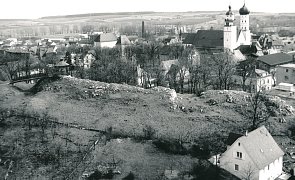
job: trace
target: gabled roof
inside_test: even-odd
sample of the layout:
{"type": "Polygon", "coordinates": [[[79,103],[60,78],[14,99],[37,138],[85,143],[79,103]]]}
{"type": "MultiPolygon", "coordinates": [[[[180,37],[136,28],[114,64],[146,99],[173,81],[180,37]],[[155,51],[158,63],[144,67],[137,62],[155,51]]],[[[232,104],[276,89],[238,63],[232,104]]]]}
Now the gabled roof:
{"type": "Polygon", "coordinates": [[[70,65],[64,61],[60,61],[54,66],[59,67],[65,67],[70,65]]]}
{"type": "Polygon", "coordinates": [[[279,65],[289,63],[293,61],[293,57],[291,55],[284,53],[275,53],[277,54],[273,54],[262,56],[261,56],[257,59],[260,61],[271,66],[279,65]]]}
{"type": "Polygon", "coordinates": [[[239,138],[244,135],[240,134],[234,133],[231,133],[233,132],[229,133],[229,135],[226,141],[226,144],[230,146],[239,138]]]}
{"type": "Polygon", "coordinates": [[[208,48],[222,47],[224,46],[223,37],[224,39],[223,31],[221,30],[198,30],[198,32],[196,33],[191,33],[187,34],[186,38],[184,39],[183,44],[191,44],[197,47],[208,48]]]}
{"type": "Polygon", "coordinates": [[[240,50],[240,51],[243,55],[247,55],[256,54],[258,50],[256,46],[252,45],[241,45],[237,48],[235,49],[239,50],[240,50]]]}
{"type": "Polygon", "coordinates": [[[98,35],[94,40],[94,42],[106,42],[117,41],[117,38],[115,34],[113,33],[105,33],[98,35]]]}
{"type": "Polygon", "coordinates": [[[237,139],[236,142],[239,142],[244,148],[247,154],[255,165],[256,165],[258,169],[263,169],[268,165],[273,162],[280,157],[284,155],[284,153],[275,141],[271,135],[268,131],[265,126],[262,126],[249,133],[248,134],[237,139]]]}
{"type": "Polygon", "coordinates": [[[170,69],[172,65],[179,65],[179,61],[177,60],[165,60],[167,61],[162,61],[161,64],[162,71],[164,71],[168,72],[170,69]]]}
{"type": "Polygon", "coordinates": [[[126,35],[122,35],[118,38],[117,45],[130,45],[131,43],[127,36],[126,35]]]}

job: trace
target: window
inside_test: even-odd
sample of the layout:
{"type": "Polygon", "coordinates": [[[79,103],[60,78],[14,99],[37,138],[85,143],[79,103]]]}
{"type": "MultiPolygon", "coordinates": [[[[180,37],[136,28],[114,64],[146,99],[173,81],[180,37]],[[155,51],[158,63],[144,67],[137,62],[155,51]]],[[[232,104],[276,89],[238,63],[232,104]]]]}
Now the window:
{"type": "Polygon", "coordinates": [[[284,80],[289,80],[289,77],[287,76],[283,77],[286,79],[284,80]]]}
{"type": "Polygon", "coordinates": [[[235,164],[234,170],[235,169],[237,171],[239,171],[239,165],[235,164]]]}
{"type": "Polygon", "coordinates": [[[268,170],[270,170],[270,166],[268,164],[268,170]]]}
{"type": "Polygon", "coordinates": [[[240,146],[240,143],[238,143],[238,146],[240,146]]]}
{"type": "Polygon", "coordinates": [[[267,83],[269,83],[269,79],[267,79],[267,83]]]}
{"type": "Polygon", "coordinates": [[[286,72],[288,72],[288,69],[286,69],[286,72]]]}
{"type": "Polygon", "coordinates": [[[243,159],[242,158],[242,152],[237,152],[237,158],[243,159]]]}

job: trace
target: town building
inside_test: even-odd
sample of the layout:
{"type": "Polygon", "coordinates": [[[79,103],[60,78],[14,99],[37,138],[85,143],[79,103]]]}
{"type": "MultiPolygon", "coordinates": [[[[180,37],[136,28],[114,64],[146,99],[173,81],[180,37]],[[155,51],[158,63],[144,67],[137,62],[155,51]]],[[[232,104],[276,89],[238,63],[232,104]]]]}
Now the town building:
{"type": "Polygon", "coordinates": [[[199,49],[214,50],[218,50],[229,49],[232,53],[238,47],[242,45],[251,45],[252,43],[251,34],[249,26],[250,22],[250,18],[249,16],[250,12],[244,3],[243,7],[239,9],[240,19],[240,25],[239,29],[235,25],[234,20],[235,22],[235,16],[232,10],[231,6],[229,6],[229,10],[226,13],[225,21],[223,30],[212,30],[214,29],[206,30],[199,30],[195,33],[191,33],[185,34],[185,39],[183,40],[183,44],[188,45],[193,45],[199,49]]]}
{"type": "Polygon", "coordinates": [[[102,33],[104,34],[99,34],[94,40],[94,46],[104,48],[104,47],[108,48],[112,48],[116,46],[117,40],[117,36],[113,33],[102,33]]]}
{"type": "Polygon", "coordinates": [[[288,54],[284,53],[275,53],[277,54],[272,54],[258,57],[257,60],[257,68],[270,72],[270,73],[275,72],[277,66],[280,65],[291,63],[294,61],[292,56],[288,54]]]}
{"type": "Polygon", "coordinates": [[[277,66],[275,75],[277,83],[277,84],[284,83],[295,84],[295,64],[291,63],[287,64],[277,66]]]}
{"type": "MultiPolygon", "coordinates": [[[[274,80],[273,76],[269,72],[259,69],[255,69],[255,71],[251,76],[246,78],[245,83],[246,90],[250,92],[256,92],[268,90],[271,90],[274,85],[274,80]]],[[[243,81],[243,77],[237,75],[233,75],[233,78],[234,84],[241,88],[242,88],[243,81]]]]}
{"type": "Polygon", "coordinates": [[[266,180],[275,179],[282,174],[283,162],[283,157],[284,153],[275,141],[271,135],[268,131],[265,126],[262,126],[253,131],[242,136],[234,136],[238,139],[230,141],[233,142],[224,153],[220,157],[219,162],[220,167],[226,170],[232,174],[242,179],[249,179],[266,180]]]}

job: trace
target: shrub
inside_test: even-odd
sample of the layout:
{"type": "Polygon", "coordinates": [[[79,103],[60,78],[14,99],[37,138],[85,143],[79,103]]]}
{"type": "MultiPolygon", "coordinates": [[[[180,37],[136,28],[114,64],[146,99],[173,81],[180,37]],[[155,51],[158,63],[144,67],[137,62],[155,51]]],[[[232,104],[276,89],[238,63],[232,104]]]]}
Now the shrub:
{"type": "Polygon", "coordinates": [[[176,141],[160,140],[156,140],[152,142],[158,149],[162,150],[167,153],[179,154],[183,154],[183,155],[188,153],[186,149],[178,142],[176,141]]]}
{"type": "Polygon", "coordinates": [[[207,159],[210,155],[210,149],[209,151],[208,145],[204,145],[204,147],[202,147],[198,145],[195,144],[191,146],[190,152],[191,156],[196,157],[203,159],[207,159]]]}
{"type": "Polygon", "coordinates": [[[143,129],[144,137],[144,139],[149,140],[153,139],[156,133],[156,130],[151,126],[150,125],[146,125],[143,129]]]}
{"type": "Polygon", "coordinates": [[[127,175],[127,176],[122,179],[123,180],[134,180],[135,178],[134,174],[131,172],[127,175]]]}

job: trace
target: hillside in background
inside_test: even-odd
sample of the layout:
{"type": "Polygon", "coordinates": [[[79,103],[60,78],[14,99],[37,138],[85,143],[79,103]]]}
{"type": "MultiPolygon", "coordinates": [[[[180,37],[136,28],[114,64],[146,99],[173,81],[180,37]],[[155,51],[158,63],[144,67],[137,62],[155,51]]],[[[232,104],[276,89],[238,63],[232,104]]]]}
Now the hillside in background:
{"type": "MultiPolygon", "coordinates": [[[[176,26],[186,26],[189,32],[195,32],[196,29],[209,29],[212,27],[215,29],[222,29],[224,21],[224,11],[216,12],[209,12],[205,11],[203,12],[134,12],[112,13],[96,13],[72,15],[58,16],[43,17],[39,19],[24,20],[20,19],[16,20],[0,20],[0,37],[28,37],[37,36],[41,37],[52,36],[61,36],[69,34],[76,34],[88,32],[87,26],[92,26],[94,31],[117,31],[124,34],[129,35],[140,34],[141,30],[141,22],[145,21],[147,30],[154,31],[156,27],[173,25],[176,26]],[[136,29],[129,34],[126,31],[126,27],[136,29]]],[[[291,30],[295,28],[294,14],[281,14],[259,13],[251,13],[250,18],[250,29],[254,32],[277,32],[280,30],[291,30]]],[[[239,17],[238,12],[235,12],[237,20],[235,21],[238,27],[239,17]]]]}

